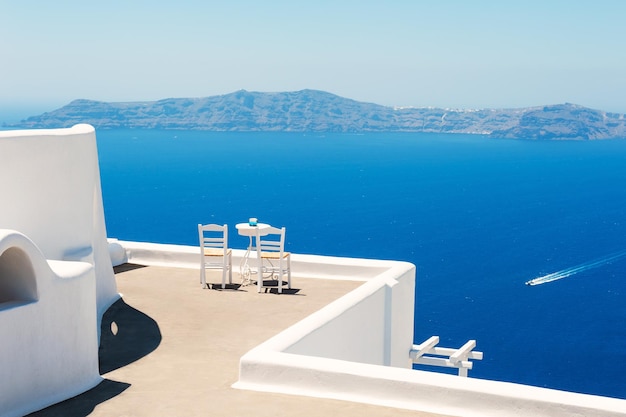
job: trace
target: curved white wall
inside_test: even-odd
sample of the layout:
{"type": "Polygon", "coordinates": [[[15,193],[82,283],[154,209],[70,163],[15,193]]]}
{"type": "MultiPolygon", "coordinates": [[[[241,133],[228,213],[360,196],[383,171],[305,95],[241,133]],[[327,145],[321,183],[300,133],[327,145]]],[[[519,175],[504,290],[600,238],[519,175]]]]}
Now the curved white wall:
{"type": "Polygon", "coordinates": [[[100,380],[98,369],[98,342],[99,322],[103,313],[118,297],[106,236],[95,131],[91,125],[77,125],[68,129],[4,131],[0,135],[0,416],[23,415],[76,395],[96,385],[100,380]]]}
{"type": "Polygon", "coordinates": [[[21,416],[74,396],[99,384],[97,318],[95,292],[96,283],[93,265],[85,262],[65,261],[47,261],[31,240],[14,230],[0,229],[0,279],[3,283],[1,290],[5,295],[0,300],[0,415],[4,417],[21,416]]]}
{"type": "Polygon", "coordinates": [[[95,131],[91,125],[82,124],[66,129],[0,131],[0,228],[17,230],[30,238],[42,252],[46,259],[65,260],[84,260],[93,264],[97,278],[97,307],[100,316],[118,296],[107,244],[95,131]]]}

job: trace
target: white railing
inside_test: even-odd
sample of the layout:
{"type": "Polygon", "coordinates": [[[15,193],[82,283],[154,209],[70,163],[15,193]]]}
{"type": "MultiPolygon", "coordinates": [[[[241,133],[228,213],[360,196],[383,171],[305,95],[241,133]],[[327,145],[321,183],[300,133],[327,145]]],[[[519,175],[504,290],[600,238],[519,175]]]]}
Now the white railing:
{"type": "Polygon", "coordinates": [[[468,371],[473,368],[473,363],[468,359],[479,360],[483,360],[483,352],[473,351],[476,346],[476,340],[470,340],[461,347],[457,349],[451,348],[438,347],[439,341],[439,336],[433,336],[424,342],[418,345],[414,345],[410,352],[411,359],[415,364],[454,368],[458,368],[458,375],[464,377],[468,377],[468,371]]]}

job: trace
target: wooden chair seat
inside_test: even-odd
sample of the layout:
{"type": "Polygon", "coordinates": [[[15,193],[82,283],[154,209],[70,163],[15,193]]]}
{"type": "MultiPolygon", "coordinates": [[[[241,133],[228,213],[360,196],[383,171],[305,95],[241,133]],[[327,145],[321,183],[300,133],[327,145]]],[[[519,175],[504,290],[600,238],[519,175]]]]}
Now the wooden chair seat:
{"type": "MultiPolygon", "coordinates": [[[[280,259],[282,253],[278,252],[261,252],[261,258],[266,259],[280,259]]],[[[290,252],[283,252],[282,255],[283,259],[289,256],[290,256],[290,252]]]]}
{"type": "MultiPolygon", "coordinates": [[[[222,256],[225,254],[224,253],[223,249],[211,248],[204,248],[204,255],[207,256],[222,256]]],[[[231,255],[231,249],[227,249],[227,253],[226,251],[227,256],[231,255]]]]}

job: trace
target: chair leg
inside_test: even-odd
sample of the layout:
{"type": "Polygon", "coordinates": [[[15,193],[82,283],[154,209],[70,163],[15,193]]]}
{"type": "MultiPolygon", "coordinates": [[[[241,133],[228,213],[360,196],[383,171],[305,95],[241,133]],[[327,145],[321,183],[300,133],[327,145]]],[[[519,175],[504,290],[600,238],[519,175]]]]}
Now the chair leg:
{"type": "Polygon", "coordinates": [[[229,278],[229,284],[232,284],[232,257],[230,254],[228,260],[229,278]]]}
{"type": "Polygon", "coordinates": [[[257,292],[261,293],[261,288],[263,288],[263,259],[259,256],[257,261],[258,265],[256,277],[256,286],[257,292]]]}
{"type": "Polygon", "coordinates": [[[205,270],[204,265],[201,265],[200,276],[200,281],[202,285],[203,290],[204,289],[208,288],[208,286],[206,282],[205,270]]]}
{"type": "Polygon", "coordinates": [[[290,256],[289,256],[287,261],[288,283],[288,289],[291,289],[291,269],[290,260],[290,256]]]}

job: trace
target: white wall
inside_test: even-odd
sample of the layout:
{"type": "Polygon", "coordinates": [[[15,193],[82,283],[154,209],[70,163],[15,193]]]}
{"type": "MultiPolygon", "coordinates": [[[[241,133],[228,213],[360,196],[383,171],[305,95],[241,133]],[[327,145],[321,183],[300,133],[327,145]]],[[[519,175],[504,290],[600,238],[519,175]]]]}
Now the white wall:
{"type": "MultiPolygon", "coordinates": [[[[410,369],[409,354],[412,344],[413,331],[415,266],[401,262],[377,261],[361,261],[361,266],[372,266],[375,272],[384,271],[375,275],[360,287],[248,352],[240,359],[240,377],[234,387],[238,388],[346,400],[454,416],[498,417],[505,416],[551,417],[579,415],[589,417],[626,416],[626,401],[596,396],[577,394],[523,385],[476,379],[410,369]]],[[[331,263],[325,263],[323,257],[318,257],[319,268],[332,275],[333,265],[341,262],[341,258],[331,258],[331,263]]],[[[344,259],[342,270],[360,260],[344,259]]]]}
{"type": "Polygon", "coordinates": [[[97,319],[95,292],[96,286],[94,266],[86,262],[62,261],[47,261],[31,240],[18,232],[0,228],[0,279],[4,295],[0,301],[0,415],[4,417],[21,416],[82,393],[99,383],[97,319]],[[10,282],[20,280],[25,284],[10,282]],[[12,292],[10,287],[20,289],[12,292]]]}
{"type": "Polygon", "coordinates": [[[409,263],[396,262],[387,272],[365,283],[360,287],[303,321],[300,326],[308,330],[303,334],[294,334],[292,339],[285,340],[280,350],[284,352],[310,356],[315,356],[363,363],[410,368],[411,366],[407,353],[412,346],[414,316],[413,312],[415,284],[415,267],[409,263]]]}
{"type": "Polygon", "coordinates": [[[98,369],[98,334],[101,315],[119,297],[111,263],[104,219],[95,131],[90,125],[77,125],[68,129],[0,131],[0,416],[22,415],[76,395],[96,385],[100,380],[98,369]]]}
{"type": "Polygon", "coordinates": [[[82,124],[66,129],[0,131],[0,228],[17,230],[29,237],[48,259],[65,260],[86,260],[94,265],[97,278],[97,308],[100,315],[118,298],[117,290],[108,250],[104,217],[95,130],[92,126],[82,124]]]}
{"type": "MultiPolygon", "coordinates": [[[[330,279],[344,279],[358,281],[368,281],[389,270],[390,266],[396,262],[387,261],[300,254],[292,254],[292,276],[296,277],[330,279]]],[[[183,268],[199,269],[200,259],[200,250],[199,246],[164,244],[145,242],[122,241],[115,239],[110,239],[111,243],[120,248],[125,254],[116,256],[117,259],[136,264],[158,266],[171,266],[183,268]]],[[[233,249],[232,255],[233,259],[234,272],[237,272],[246,250],[242,249],[233,249]]],[[[256,255],[253,251],[251,257],[256,260],[256,255]]]]}

